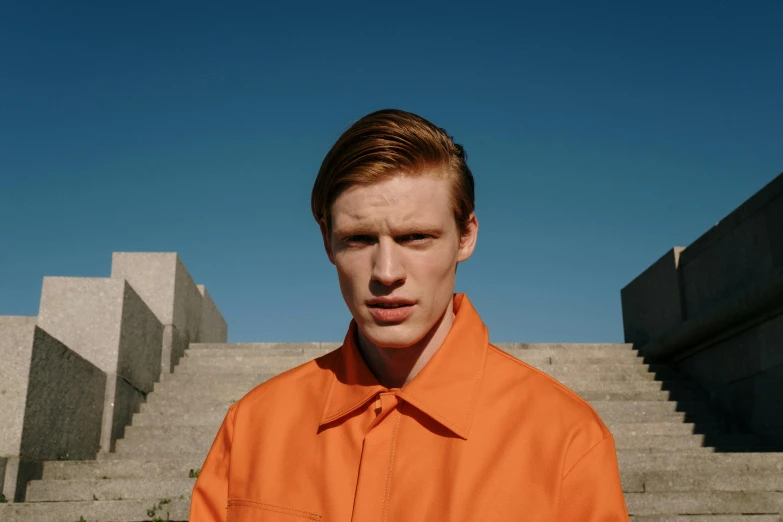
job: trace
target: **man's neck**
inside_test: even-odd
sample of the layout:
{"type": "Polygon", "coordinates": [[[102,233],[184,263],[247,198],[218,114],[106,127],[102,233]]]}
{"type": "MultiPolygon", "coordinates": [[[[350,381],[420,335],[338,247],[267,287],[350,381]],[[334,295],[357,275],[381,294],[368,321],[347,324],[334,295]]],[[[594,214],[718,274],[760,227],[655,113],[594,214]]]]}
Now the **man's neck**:
{"type": "Polygon", "coordinates": [[[420,341],[409,347],[403,348],[386,348],[376,346],[359,331],[357,331],[357,346],[366,364],[381,384],[387,388],[401,388],[412,380],[430,360],[443,343],[454,321],[453,301],[451,301],[441,319],[433,327],[420,341]]]}

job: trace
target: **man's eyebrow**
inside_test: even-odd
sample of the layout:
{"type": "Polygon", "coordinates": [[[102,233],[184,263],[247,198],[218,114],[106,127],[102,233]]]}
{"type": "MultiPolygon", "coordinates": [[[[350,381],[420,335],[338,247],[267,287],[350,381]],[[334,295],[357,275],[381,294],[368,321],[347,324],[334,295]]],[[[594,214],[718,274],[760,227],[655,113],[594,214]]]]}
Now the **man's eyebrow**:
{"type": "MultiPolygon", "coordinates": [[[[414,234],[426,234],[437,235],[442,233],[442,227],[435,225],[422,223],[420,224],[408,224],[399,227],[395,227],[392,231],[393,235],[398,236],[414,234]]],[[[342,227],[335,227],[334,232],[336,235],[345,237],[359,235],[376,235],[377,232],[370,227],[358,225],[351,225],[342,227]]]]}

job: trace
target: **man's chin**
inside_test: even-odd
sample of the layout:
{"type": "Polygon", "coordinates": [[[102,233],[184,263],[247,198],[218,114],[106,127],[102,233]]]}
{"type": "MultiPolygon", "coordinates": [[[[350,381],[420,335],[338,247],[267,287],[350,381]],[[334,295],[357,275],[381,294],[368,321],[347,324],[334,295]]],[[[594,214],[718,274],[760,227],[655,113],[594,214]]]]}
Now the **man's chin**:
{"type": "Polygon", "coordinates": [[[362,329],[365,336],[372,344],[380,348],[387,348],[402,349],[410,347],[417,343],[423,336],[414,328],[409,324],[402,323],[394,324],[379,324],[372,321],[362,329]]]}

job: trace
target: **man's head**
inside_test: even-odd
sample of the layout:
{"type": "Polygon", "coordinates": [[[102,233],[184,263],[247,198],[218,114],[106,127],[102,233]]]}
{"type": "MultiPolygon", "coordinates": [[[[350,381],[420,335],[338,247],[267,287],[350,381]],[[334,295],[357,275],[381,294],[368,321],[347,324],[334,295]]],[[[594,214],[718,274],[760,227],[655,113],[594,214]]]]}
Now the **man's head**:
{"type": "Polygon", "coordinates": [[[475,246],[478,224],[474,212],[474,179],[467,165],[465,150],[453,141],[444,130],[417,115],[397,110],[383,110],[365,116],[343,133],[324,159],[313,188],[311,203],[313,214],[320,226],[327,255],[336,267],[343,297],[359,327],[360,333],[378,347],[409,347],[434,334],[445,313],[451,310],[457,264],[469,258],[475,246]],[[383,300],[400,301],[404,306],[391,310],[383,300]]]}

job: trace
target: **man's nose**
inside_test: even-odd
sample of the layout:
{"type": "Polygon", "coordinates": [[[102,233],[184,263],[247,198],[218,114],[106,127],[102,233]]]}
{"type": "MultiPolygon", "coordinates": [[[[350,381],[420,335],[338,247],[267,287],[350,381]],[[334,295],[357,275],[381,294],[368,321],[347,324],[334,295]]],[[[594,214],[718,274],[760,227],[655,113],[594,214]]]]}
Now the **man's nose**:
{"type": "Polygon", "coordinates": [[[373,260],[372,279],[386,286],[390,286],[405,280],[405,272],[404,265],[400,250],[400,246],[391,238],[380,238],[373,260]]]}

